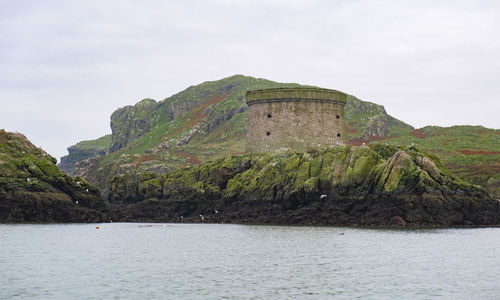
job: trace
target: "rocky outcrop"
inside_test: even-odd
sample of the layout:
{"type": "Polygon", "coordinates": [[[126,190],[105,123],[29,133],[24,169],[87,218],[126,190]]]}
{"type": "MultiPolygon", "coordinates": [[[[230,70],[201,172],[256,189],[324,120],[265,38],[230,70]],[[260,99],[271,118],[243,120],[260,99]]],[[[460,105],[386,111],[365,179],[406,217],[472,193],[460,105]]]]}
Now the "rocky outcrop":
{"type": "Polygon", "coordinates": [[[11,133],[0,129],[0,222],[101,222],[107,220],[105,204],[99,193],[98,189],[80,178],[74,179],[59,169],[56,165],[56,159],[51,156],[28,141],[24,135],[17,133],[11,133]]]}
{"type": "MultiPolygon", "coordinates": [[[[120,108],[111,115],[111,124],[113,135],[108,152],[103,156],[95,155],[96,159],[85,161],[88,157],[73,160],[71,174],[79,174],[100,188],[102,193],[106,196],[111,177],[125,172],[140,173],[150,170],[158,170],[164,172],[187,165],[245,151],[247,107],[244,100],[245,91],[256,89],[279,87],[296,87],[301,85],[274,82],[240,75],[230,77],[189,87],[183,91],[159,102],[149,99],[145,99],[132,106],[120,108]],[[142,157],[132,157],[137,154],[142,157]]],[[[401,122],[390,122],[393,118],[387,115],[382,106],[362,101],[350,96],[346,109],[346,122],[355,123],[348,134],[348,140],[353,136],[361,138],[371,134],[387,135],[396,129],[411,127],[401,122]]]]}
{"type": "Polygon", "coordinates": [[[143,136],[150,130],[152,121],[149,115],[155,108],[158,103],[155,100],[146,98],[139,102],[133,106],[126,106],[115,111],[111,116],[111,122],[110,122],[112,133],[112,139],[109,151],[112,152],[116,151],[128,145],[130,142],[143,136]]]}
{"type": "Polygon", "coordinates": [[[104,156],[107,150],[82,150],[74,146],[68,147],[68,156],[61,157],[61,161],[58,165],[59,168],[65,172],[70,175],[75,175],[75,171],[74,169],[76,164],[82,161],[89,159],[104,156]]]}
{"type": "Polygon", "coordinates": [[[100,156],[95,156],[97,157],[93,157],[83,160],[82,160],[75,164],[75,170],[73,175],[83,178],[87,178],[92,174],[90,174],[92,170],[97,164],[100,158],[100,156]]]}
{"type": "Polygon", "coordinates": [[[179,139],[176,143],[177,146],[183,146],[189,143],[194,136],[199,133],[200,133],[200,124],[196,124],[192,129],[179,139]]]}
{"type": "Polygon", "coordinates": [[[500,199],[500,176],[497,175],[497,177],[490,177],[486,182],[484,185],[485,189],[487,189],[492,195],[494,197],[498,199],[500,199]]]}
{"type": "MultiPolygon", "coordinates": [[[[160,102],[150,99],[144,99],[133,106],[126,106],[115,111],[111,116],[112,142],[109,151],[114,152],[127,146],[134,141],[143,137],[159,124],[166,121],[169,122],[188,111],[198,106],[214,95],[226,93],[232,87],[225,86],[214,91],[205,91],[199,92],[197,87],[191,87],[182,92],[175,95],[160,102]]],[[[178,141],[181,145],[185,145],[190,139],[194,133],[188,133],[178,141]]]]}
{"type": "Polygon", "coordinates": [[[75,145],[68,147],[68,155],[61,157],[61,161],[58,165],[59,168],[68,174],[73,176],[76,174],[75,169],[75,165],[80,162],[88,159],[93,158],[104,156],[109,148],[111,139],[111,135],[107,135],[98,139],[90,141],[82,141],[75,145]]]}
{"type": "Polygon", "coordinates": [[[364,139],[369,140],[374,138],[372,137],[386,137],[397,131],[406,130],[412,130],[413,127],[387,114],[384,106],[373,103],[360,100],[353,96],[349,95],[347,99],[347,103],[345,107],[345,116],[350,132],[349,140],[364,139]]]}
{"type": "Polygon", "coordinates": [[[306,153],[286,152],[274,152],[256,155],[234,156],[177,171],[161,176],[152,173],[115,176],[110,183],[111,218],[116,221],[187,221],[286,224],[359,225],[455,226],[462,225],[491,225],[500,223],[500,203],[489,196],[481,187],[469,184],[456,177],[446,170],[437,158],[415,148],[376,145],[369,147],[339,147],[306,153]]]}

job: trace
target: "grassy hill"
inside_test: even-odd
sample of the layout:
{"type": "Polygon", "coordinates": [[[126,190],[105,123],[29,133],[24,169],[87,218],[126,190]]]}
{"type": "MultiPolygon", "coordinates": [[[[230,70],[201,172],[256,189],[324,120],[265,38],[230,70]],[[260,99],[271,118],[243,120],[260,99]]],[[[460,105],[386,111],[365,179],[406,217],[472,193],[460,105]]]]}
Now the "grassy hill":
{"type": "MultiPolygon", "coordinates": [[[[133,106],[127,106],[119,109],[112,114],[111,123],[112,135],[103,137],[95,141],[85,141],[69,148],[70,154],[62,159],[61,167],[70,174],[79,175],[99,186],[105,195],[109,189],[109,181],[114,175],[147,172],[164,174],[177,168],[200,163],[232,154],[244,153],[246,137],[247,107],[244,100],[245,91],[264,88],[301,86],[294,83],[281,83],[240,75],[235,75],[221,80],[207,82],[190,87],[183,91],[161,101],[150,99],[144,99],[133,106]],[[104,155],[103,146],[108,149],[104,155]],[[65,161],[71,162],[63,165],[65,161]]],[[[464,179],[484,186],[497,197],[500,197],[500,171],[498,151],[500,147],[499,131],[478,127],[464,126],[448,128],[428,127],[417,130],[407,124],[388,115],[383,106],[360,100],[353,96],[348,96],[345,112],[348,145],[359,145],[373,143],[383,143],[407,145],[415,145],[438,156],[446,165],[464,179]]]]}

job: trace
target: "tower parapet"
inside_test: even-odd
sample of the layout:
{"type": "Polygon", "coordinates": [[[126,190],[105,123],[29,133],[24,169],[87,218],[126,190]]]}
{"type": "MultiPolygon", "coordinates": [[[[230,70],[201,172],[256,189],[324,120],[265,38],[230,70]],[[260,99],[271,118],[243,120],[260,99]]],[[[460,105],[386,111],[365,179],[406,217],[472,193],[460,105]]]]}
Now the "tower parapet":
{"type": "Polygon", "coordinates": [[[279,149],[294,149],[298,151],[305,151],[321,147],[345,144],[345,134],[344,107],[346,103],[347,94],[334,90],[317,88],[276,88],[250,91],[246,92],[246,102],[249,107],[247,133],[247,139],[246,152],[261,152],[279,149]]]}

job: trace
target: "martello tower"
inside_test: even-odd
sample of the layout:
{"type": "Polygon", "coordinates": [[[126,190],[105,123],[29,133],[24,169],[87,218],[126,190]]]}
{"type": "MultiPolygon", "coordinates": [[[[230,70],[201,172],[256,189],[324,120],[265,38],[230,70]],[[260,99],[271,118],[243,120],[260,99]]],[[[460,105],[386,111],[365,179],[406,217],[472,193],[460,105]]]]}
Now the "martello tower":
{"type": "Polygon", "coordinates": [[[344,111],[347,95],[335,90],[315,88],[276,88],[250,91],[246,92],[246,102],[249,108],[247,132],[247,139],[246,152],[261,152],[273,150],[290,148],[299,151],[306,151],[324,146],[345,145],[345,132],[344,111]]]}

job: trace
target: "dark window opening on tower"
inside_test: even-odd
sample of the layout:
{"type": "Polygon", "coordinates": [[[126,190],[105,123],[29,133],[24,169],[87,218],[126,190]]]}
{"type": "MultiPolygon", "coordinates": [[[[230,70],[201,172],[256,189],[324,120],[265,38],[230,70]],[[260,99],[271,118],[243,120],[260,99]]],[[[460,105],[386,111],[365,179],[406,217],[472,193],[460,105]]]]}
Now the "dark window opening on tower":
{"type": "Polygon", "coordinates": [[[267,118],[271,118],[273,116],[271,114],[267,114],[267,118]]]}
{"type": "Polygon", "coordinates": [[[336,115],[336,119],[340,119],[340,115],[336,115]]]}
{"type": "Polygon", "coordinates": [[[272,133],[268,131],[266,133],[267,137],[268,136],[272,133]]]}
{"type": "Polygon", "coordinates": [[[337,133],[337,137],[341,137],[341,134],[339,133],[337,133]]]}

